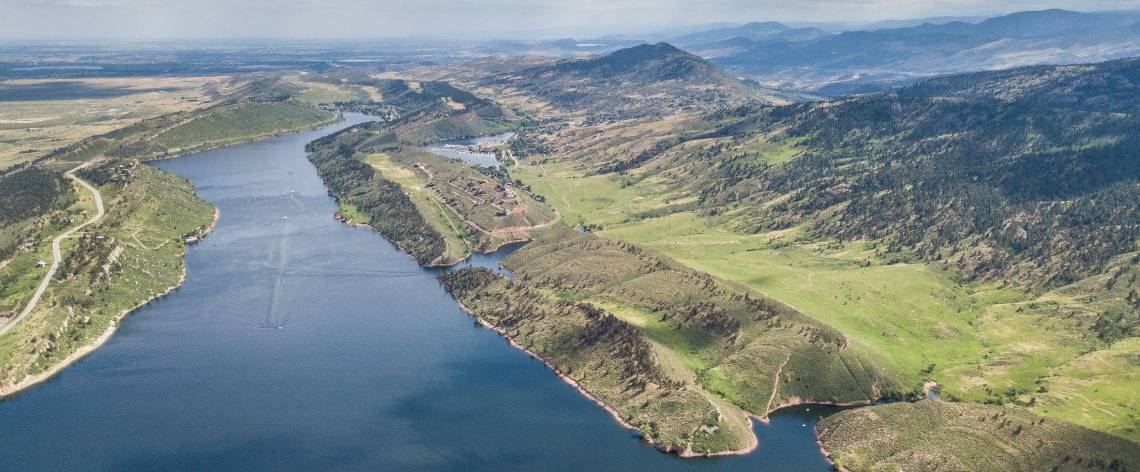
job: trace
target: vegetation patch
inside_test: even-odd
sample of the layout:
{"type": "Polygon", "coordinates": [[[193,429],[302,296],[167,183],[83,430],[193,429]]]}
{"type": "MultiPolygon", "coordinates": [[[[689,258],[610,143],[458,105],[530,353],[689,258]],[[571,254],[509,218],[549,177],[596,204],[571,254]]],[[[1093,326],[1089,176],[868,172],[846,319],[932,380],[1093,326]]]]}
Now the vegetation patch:
{"type": "Polygon", "coordinates": [[[1012,471],[1123,471],[1140,469],[1140,450],[1135,443],[1082,427],[1035,415],[1020,408],[953,403],[929,400],[916,403],[899,403],[844,411],[823,420],[816,427],[824,448],[836,465],[851,471],[935,470],[958,471],[999,470],[1012,471]]]}
{"type": "Polygon", "coordinates": [[[697,391],[667,376],[658,361],[651,345],[638,330],[609,313],[590,305],[552,298],[483,268],[467,268],[440,274],[441,282],[477,319],[501,332],[515,343],[545,360],[549,365],[590,395],[606,405],[619,420],[640,432],[661,450],[686,455],[700,455],[751,448],[755,442],[749,420],[739,410],[721,407],[697,391]]]}
{"type": "MultiPolygon", "coordinates": [[[[28,377],[44,372],[90,344],[116,326],[127,312],[178,285],[183,275],[184,240],[191,236],[199,237],[212,221],[214,213],[212,206],[196,197],[193,186],[186,180],[132,161],[114,161],[83,175],[95,182],[104,196],[108,213],[99,223],[86,229],[64,246],[64,258],[44,297],[30,316],[0,339],[0,388],[7,389],[28,377]]],[[[2,286],[0,300],[18,300],[25,302],[35,283],[22,283],[24,273],[38,280],[44,270],[12,263],[0,269],[0,280],[15,280],[2,286]]],[[[77,205],[90,209],[89,196],[80,199],[77,205]]],[[[50,239],[50,233],[39,235],[45,240],[50,239]]],[[[76,215],[75,222],[89,216],[76,215]]]]}
{"type": "Polygon", "coordinates": [[[805,402],[855,403],[872,401],[883,396],[901,395],[901,384],[859,354],[848,349],[847,340],[839,332],[783,304],[745,288],[693,270],[660,255],[625,242],[605,239],[565,229],[554,229],[504,260],[504,265],[517,273],[521,283],[544,290],[557,298],[603,306],[638,329],[688,368],[702,388],[725,398],[741,408],[762,416],[783,405],[805,402]]]}
{"type": "Polygon", "coordinates": [[[358,129],[350,128],[345,132],[331,135],[309,144],[309,160],[314,164],[330,193],[345,205],[364,215],[371,226],[423,265],[433,264],[445,251],[444,239],[438,231],[426,222],[414,203],[399,184],[385,178],[369,165],[354,157],[355,152],[351,146],[337,142],[340,137],[353,135],[358,129]]]}

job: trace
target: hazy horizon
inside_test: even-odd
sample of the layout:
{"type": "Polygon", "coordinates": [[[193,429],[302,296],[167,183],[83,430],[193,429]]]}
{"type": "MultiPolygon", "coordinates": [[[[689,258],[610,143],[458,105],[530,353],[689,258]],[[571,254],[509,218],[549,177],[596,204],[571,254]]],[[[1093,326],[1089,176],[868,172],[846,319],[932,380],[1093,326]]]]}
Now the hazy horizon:
{"type": "Polygon", "coordinates": [[[547,39],[561,37],[643,34],[724,22],[777,21],[787,23],[822,23],[858,25],[884,21],[940,17],[996,16],[1021,11],[1057,8],[1078,11],[1098,11],[1140,9],[1140,0],[1042,1],[1000,0],[996,1],[836,0],[769,0],[765,1],[711,0],[695,6],[679,0],[584,0],[576,2],[505,0],[418,1],[314,0],[196,0],[0,0],[0,6],[8,12],[0,18],[0,39],[8,41],[87,39],[123,40],[202,39],[281,39],[348,40],[408,38],[439,39],[547,39]]]}

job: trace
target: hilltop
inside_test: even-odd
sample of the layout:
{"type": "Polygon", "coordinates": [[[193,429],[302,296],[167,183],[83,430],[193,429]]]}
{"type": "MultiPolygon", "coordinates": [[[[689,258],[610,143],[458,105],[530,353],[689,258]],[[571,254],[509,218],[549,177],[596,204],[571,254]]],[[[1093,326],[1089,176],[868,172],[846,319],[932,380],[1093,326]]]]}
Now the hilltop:
{"type": "Polygon", "coordinates": [[[774,99],[768,93],[743,82],[703,59],[666,43],[645,44],[616,51],[607,55],[582,59],[570,59],[500,74],[488,81],[490,85],[515,89],[567,111],[593,113],[612,117],[657,116],[677,110],[706,110],[774,99]]]}

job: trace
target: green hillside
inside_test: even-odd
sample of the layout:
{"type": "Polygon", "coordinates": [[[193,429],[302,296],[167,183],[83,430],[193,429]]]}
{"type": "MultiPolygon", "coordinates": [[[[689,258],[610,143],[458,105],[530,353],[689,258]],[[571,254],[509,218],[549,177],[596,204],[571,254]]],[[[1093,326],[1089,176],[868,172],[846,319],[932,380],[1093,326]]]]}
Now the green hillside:
{"type": "Polygon", "coordinates": [[[634,327],[611,314],[590,305],[562,300],[518,284],[487,269],[467,268],[441,274],[440,278],[444,285],[476,318],[500,331],[514,342],[541,357],[560,373],[572,379],[580,387],[615,411],[623,422],[639,430],[660,449],[684,455],[693,455],[747,449],[755,443],[748,418],[740,411],[719,403],[666,373],[667,367],[658,361],[651,343],[634,327]]]}
{"type": "MultiPolygon", "coordinates": [[[[631,399],[612,392],[612,382],[590,379],[593,369],[581,373],[576,366],[593,364],[591,352],[580,351],[572,327],[580,323],[561,319],[577,312],[600,313],[636,343],[647,372],[657,385],[670,385],[700,403],[720,404],[720,413],[742,416],[747,412],[761,416],[782,406],[804,402],[856,403],[903,394],[901,384],[877,368],[871,361],[847,349],[847,341],[840,333],[792,308],[741,287],[692,270],[655,253],[624,242],[605,239],[567,229],[555,229],[546,232],[502,262],[519,276],[517,284],[491,274],[475,281],[470,276],[446,275],[442,278],[461,302],[523,346],[532,347],[558,370],[578,380],[625,415],[631,399]],[[538,328],[519,324],[520,320],[555,324],[538,328]],[[570,311],[540,308],[548,306],[576,308],[570,311]]],[[[674,415],[667,412],[636,409],[637,425],[655,424],[692,432],[703,424],[700,415],[674,415]]],[[[688,447],[697,452],[722,452],[739,448],[741,442],[718,439],[708,443],[694,441],[688,447]]],[[[632,362],[625,353],[611,353],[606,362],[632,362]]],[[[658,443],[673,444],[675,435],[659,432],[658,443]]]]}
{"type": "Polygon", "coordinates": [[[1133,362],[1140,325],[1140,287],[1137,276],[1138,204],[1136,59],[1083,66],[1037,67],[941,78],[890,93],[778,107],[751,104],[698,114],[678,111],[667,120],[628,119],[602,123],[571,121],[572,114],[557,115],[524,131],[519,165],[510,171],[560,212],[565,221],[596,231],[603,236],[653,248],[685,265],[746,286],[836,328],[848,341],[849,350],[867,358],[905,386],[936,380],[948,398],[966,401],[1023,405],[1034,412],[1128,438],[1140,438],[1133,390],[1140,387],[1140,371],[1133,362]]]}
{"type": "Polygon", "coordinates": [[[900,403],[845,411],[822,420],[817,427],[823,446],[837,465],[854,472],[867,471],[928,470],[955,471],[1124,471],[1140,469],[1140,448],[1129,441],[1074,425],[1037,416],[1020,408],[961,404],[933,401],[900,403]]]}

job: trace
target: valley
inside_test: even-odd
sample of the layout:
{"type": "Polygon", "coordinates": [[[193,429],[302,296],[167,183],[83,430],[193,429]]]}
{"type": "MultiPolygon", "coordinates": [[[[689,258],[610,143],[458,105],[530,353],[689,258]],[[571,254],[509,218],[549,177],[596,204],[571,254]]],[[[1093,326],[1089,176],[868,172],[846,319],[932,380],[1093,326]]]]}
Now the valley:
{"type": "MultiPolygon", "coordinates": [[[[923,102],[947,94],[976,95],[980,111],[993,106],[988,97],[1001,94],[1000,106],[1045,119],[1072,120],[1072,110],[1040,101],[1045,87],[1081,87],[1098,74],[1131,76],[1134,62],[1123,61],[1096,68],[1056,68],[1052,81],[1031,92],[1013,88],[1041,69],[933,80],[894,95],[842,100],[823,106],[742,106],[725,110],[719,101],[664,118],[640,101],[613,101],[617,89],[591,98],[562,99],[546,81],[530,95],[528,79],[496,69],[481,80],[476,71],[466,70],[460,83],[516,106],[511,114],[536,117],[546,124],[518,128],[504,172],[558,214],[565,225],[596,233],[607,240],[645,245],[687,266],[739,284],[843,335],[842,350],[878,374],[864,387],[841,386],[831,374],[806,384],[838,389],[825,395],[784,393],[799,401],[848,403],[856,391],[864,401],[887,397],[920,397],[932,384],[942,397],[953,401],[1016,405],[1058,420],[1074,422],[1134,440],[1137,426],[1132,395],[1137,375],[1127,360],[1130,343],[1104,331],[1106,319],[1121,323],[1118,333],[1132,332],[1130,288],[1105,281],[1128,279],[1135,263],[1134,238],[1078,230],[1083,238],[1103,238],[1062,258],[1040,258],[1059,249],[1034,249],[1030,241],[1009,249],[1007,239],[968,237],[994,249],[968,251],[965,242],[937,238],[963,232],[962,228],[907,235],[905,227],[876,228],[870,220],[858,224],[860,213],[898,206],[909,212],[931,204],[919,197],[894,203],[893,194],[868,186],[877,201],[860,210],[860,194],[834,199],[837,177],[821,176],[824,187],[808,192],[794,191],[829,154],[861,153],[861,141],[841,141],[846,109],[865,117],[883,98],[899,101],[904,113],[878,129],[906,129],[902,121],[942,120],[946,112],[967,113],[959,104],[942,111],[923,102]],[[1108,361],[1076,382],[1067,376],[1095,357],[1108,361]],[[827,110],[828,136],[811,128],[816,110],[827,110]],[[604,103],[609,116],[595,115],[583,103],[604,103]],[[784,175],[795,176],[787,190],[777,187],[784,175]],[[851,226],[829,226],[832,218],[846,218],[851,226]],[[906,116],[906,102],[922,114],[906,116]]],[[[578,272],[621,274],[641,264],[608,257],[592,263],[585,253],[566,257],[583,267],[565,270],[543,263],[552,276],[533,284],[516,264],[526,249],[503,263],[519,274],[528,291],[514,302],[503,288],[474,274],[448,284],[474,283],[479,289],[451,290],[479,317],[603,399],[612,381],[643,382],[635,377],[606,380],[577,377],[572,370],[583,360],[563,357],[550,341],[524,333],[548,329],[526,324],[527,311],[499,319],[514,304],[585,303],[638,333],[654,354],[663,379],[695,381],[695,391],[760,416],[779,404],[778,389],[738,377],[729,382],[711,356],[693,345],[692,334],[678,334],[653,312],[680,302],[661,301],[650,310],[594,292],[578,272]]],[[[1102,169],[1127,156],[1129,146],[1111,146],[1132,115],[1114,113],[1131,104],[1127,100],[1079,118],[1093,125],[1078,137],[1055,136],[1053,141],[1027,143],[1005,138],[1008,154],[1033,156],[1034,150],[1072,146],[1102,167],[1081,167],[1086,185],[1100,185],[1102,169]],[[1091,150],[1096,134],[1105,132],[1107,147],[1091,150]]],[[[716,453],[705,443],[646,428],[653,414],[616,409],[666,450],[716,453]]],[[[430,165],[398,166],[392,157],[374,155],[360,159],[414,190],[428,185],[430,165]]],[[[1133,197],[1107,197],[1096,203],[1111,205],[1095,212],[1120,221],[1108,224],[1135,232],[1133,197]]],[[[1044,211],[1069,211],[1048,201],[1060,191],[1054,186],[1051,194],[1025,189],[1013,198],[1044,211]]],[[[673,70],[671,61],[696,60],[665,47],[656,47],[642,66],[673,70]]],[[[905,133],[877,138],[903,153],[922,152],[931,145],[905,133]]],[[[772,359],[748,368],[781,383],[777,367],[792,359],[772,359]]],[[[590,60],[572,60],[547,70],[568,71],[591,70],[590,60]]],[[[685,82],[726,80],[698,75],[665,78],[681,90],[685,82]]],[[[919,127],[926,133],[967,141],[982,138],[919,127]]],[[[1020,133],[1018,119],[1005,118],[994,131],[1020,133]]],[[[415,81],[441,76],[439,68],[408,74],[415,81]]],[[[1009,219],[1034,225],[1009,201],[1009,219]]],[[[536,249],[563,237],[537,232],[536,249]]],[[[892,172],[906,172],[906,160],[887,163],[892,172]]],[[[1080,92],[1092,96],[1129,91],[1094,89],[1080,92]]],[[[603,286],[612,287],[631,276],[616,275],[603,286]]],[[[947,213],[941,221],[955,225],[961,216],[947,213]]],[[[1033,184],[1052,182],[1048,169],[1033,184]]],[[[933,162],[915,172],[940,172],[933,162]]],[[[1131,192],[1127,183],[1107,192],[1131,192]]],[[[675,287],[674,283],[654,281],[646,285],[675,287]]],[[[1071,187],[1069,195],[1082,195],[1088,190],[1071,187]]],[[[952,150],[944,160],[957,166],[952,150]]],[[[1044,218],[1065,225],[1063,216],[1044,218]]],[[[817,365],[805,371],[828,373],[817,365]]]]}
{"type": "Polygon", "coordinates": [[[1007,470],[1136,470],[1140,458],[1140,72],[1134,44],[1140,13],[1045,10],[971,19],[931,19],[863,29],[769,22],[735,23],[647,34],[647,38],[323,42],[105,46],[0,44],[0,403],[2,456],[29,470],[57,455],[66,469],[81,468],[85,455],[61,451],[44,438],[108,437],[91,459],[98,468],[538,469],[1007,470]],[[154,417],[186,428],[156,428],[154,417]]]}

